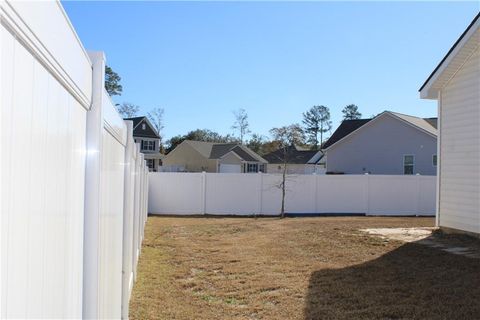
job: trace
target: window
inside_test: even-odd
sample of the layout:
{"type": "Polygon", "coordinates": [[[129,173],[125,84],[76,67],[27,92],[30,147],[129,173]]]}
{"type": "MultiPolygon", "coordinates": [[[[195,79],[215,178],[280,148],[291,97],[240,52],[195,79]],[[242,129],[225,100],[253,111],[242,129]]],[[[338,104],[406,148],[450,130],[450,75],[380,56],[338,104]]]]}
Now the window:
{"type": "Polygon", "coordinates": [[[414,155],[404,155],[403,163],[404,169],[404,174],[406,175],[410,175],[414,174],[414,155]]]}
{"type": "Polygon", "coordinates": [[[258,171],[258,164],[256,163],[248,163],[247,166],[247,173],[257,173],[258,171]]]}
{"type": "Polygon", "coordinates": [[[146,159],[146,163],[149,168],[149,169],[153,170],[154,168],[154,159],[146,159]]]}
{"type": "Polygon", "coordinates": [[[155,151],[155,141],[153,141],[144,140],[141,145],[141,149],[145,151],[155,151]]]}
{"type": "Polygon", "coordinates": [[[265,165],[264,164],[260,164],[259,167],[259,171],[263,173],[265,173],[265,165]]]}
{"type": "Polygon", "coordinates": [[[435,153],[432,157],[432,162],[433,166],[435,166],[436,168],[437,164],[437,156],[435,153]]]}
{"type": "Polygon", "coordinates": [[[142,123],[142,130],[146,130],[146,124],[144,123],[142,123]]]}

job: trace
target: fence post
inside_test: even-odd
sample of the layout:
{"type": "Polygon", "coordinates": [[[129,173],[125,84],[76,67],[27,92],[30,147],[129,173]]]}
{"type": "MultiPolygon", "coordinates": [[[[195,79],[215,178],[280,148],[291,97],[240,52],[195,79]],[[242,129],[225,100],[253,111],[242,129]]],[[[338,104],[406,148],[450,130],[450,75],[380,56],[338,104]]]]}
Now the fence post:
{"type": "Polygon", "coordinates": [[[366,186],[365,190],[366,196],[366,210],[365,215],[370,215],[370,180],[369,173],[365,173],[364,175],[366,178],[366,186]]]}
{"type": "Polygon", "coordinates": [[[139,201],[140,191],[139,193],[140,185],[140,167],[141,169],[140,163],[141,159],[140,158],[140,148],[138,143],[134,146],[136,158],[134,168],[134,209],[132,230],[133,234],[133,240],[131,244],[132,248],[132,263],[133,279],[136,279],[137,271],[136,273],[137,254],[138,256],[137,243],[139,241],[138,228],[139,215],[140,213],[139,201]]]}
{"type": "Polygon", "coordinates": [[[128,320],[130,291],[130,285],[132,274],[132,267],[131,262],[132,248],[131,244],[133,239],[132,234],[133,217],[132,172],[132,168],[134,164],[131,163],[134,144],[133,139],[133,125],[132,121],[125,121],[127,129],[127,139],[125,151],[124,174],[124,212],[123,235],[123,239],[122,256],[123,260],[122,273],[122,318],[128,320]]]}
{"type": "Polygon", "coordinates": [[[87,151],[85,173],[85,193],[84,224],[84,247],[83,251],[84,255],[83,268],[83,302],[82,309],[84,318],[99,318],[98,291],[99,293],[99,220],[101,200],[101,176],[102,154],[102,132],[103,128],[102,97],[104,85],[105,57],[102,52],[92,52],[88,54],[93,64],[92,81],[92,104],[91,108],[87,113],[86,134],[86,145],[87,151]]]}
{"type": "Polygon", "coordinates": [[[259,182],[260,182],[259,189],[259,206],[258,214],[261,215],[263,210],[263,177],[263,173],[261,172],[259,172],[260,177],[259,182]]]}
{"type": "Polygon", "coordinates": [[[416,193],[417,197],[416,202],[416,209],[415,216],[419,216],[420,214],[419,210],[420,211],[421,193],[421,186],[420,188],[421,180],[421,175],[417,173],[416,176],[416,188],[417,192],[416,193]]]}
{"type": "Polygon", "coordinates": [[[319,214],[318,203],[318,186],[319,180],[318,182],[319,177],[316,173],[316,172],[313,173],[315,186],[314,189],[314,201],[315,213],[319,214]]]}
{"type": "Polygon", "coordinates": [[[205,215],[206,213],[206,197],[207,199],[206,190],[206,185],[207,183],[206,178],[207,176],[205,171],[202,171],[202,214],[205,215]]]}

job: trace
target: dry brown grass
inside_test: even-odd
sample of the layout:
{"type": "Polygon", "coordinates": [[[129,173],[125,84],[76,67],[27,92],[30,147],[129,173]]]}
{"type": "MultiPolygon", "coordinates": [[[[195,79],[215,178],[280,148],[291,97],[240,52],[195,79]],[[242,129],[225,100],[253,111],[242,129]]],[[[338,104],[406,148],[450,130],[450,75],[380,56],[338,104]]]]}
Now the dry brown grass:
{"type": "Polygon", "coordinates": [[[363,228],[392,227],[433,226],[433,218],[330,217],[320,218],[255,219],[245,218],[181,218],[149,217],[135,285],[130,307],[130,319],[375,319],[472,319],[480,317],[480,260],[451,254],[429,247],[413,243],[409,244],[372,237],[358,231],[363,228]]]}

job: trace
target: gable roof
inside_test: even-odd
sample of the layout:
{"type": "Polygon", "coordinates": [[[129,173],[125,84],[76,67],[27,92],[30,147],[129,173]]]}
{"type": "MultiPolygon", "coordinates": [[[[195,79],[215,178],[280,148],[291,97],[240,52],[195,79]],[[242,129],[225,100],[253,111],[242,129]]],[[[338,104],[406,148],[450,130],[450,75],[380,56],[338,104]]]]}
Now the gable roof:
{"type": "Polygon", "coordinates": [[[153,138],[160,139],[160,137],[155,129],[148,119],[148,118],[144,116],[139,116],[141,117],[124,118],[124,120],[128,120],[133,122],[133,136],[136,137],[140,137],[153,138]],[[145,130],[143,130],[141,125],[139,124],[143,123],[144,121],[146,124],[145,130]]]}
{"type": "Polygon", "coordinates": [[[437,129],[438,122],[438,118],[434,117],[436,118],[424,118],[424,120],[430,124],[430,125],[436,129],[437,129]]]}
{"type": "Polygon", "coordinates": [[[437,99],[439,90],[444,86],[478,47],[480,43],[480,11],[470,24],[457,40],[433,71],[424,83],[419,90],[421,98],[430,99],[437,99]]]}
{"type": "MultiPolygon", "coordinates": [[[[294,146],[289,146],[287,149],[287,158],[289,164],[306,164],[320,151],[312,150],[306,150],[300,147],[294,146]]],[[[282,148],[272,152],[263,157],[270,163],[283,163],[283,152],[282,148]]]]}
{"type": "Polygon", "coordinates": [[[233,152],[238,155],[241,159],[245,161],[258,162],[267,162],[267,161],[247,147],[236,143],[220,143],[188,140],[186,140],[182,143],[187,143],[204,157],[208,159],[219,159],[221,158],[230,152],[233,152]]]}
{"type": "Polygon", "coordinates": [[[326,150],[338,142],[355,133],[358,131],[368,123],[376,121],[381,118],[385,115],[389,115],[406,123],[419,130],[432,136],[437,136],[437,118],[422,118],[413,116],[390,111],[385,111],[371,119],[344,120],[331,137],[327,141],[323,146],[322,150],[326,150]]]}
{"type": "MultiPolygon", "coordinates": [[[[437,134],[436,126],[435,127],[430,124],[434,121],[431,119],[437,119],[435,118],[429,118],[430,122],[425,120],[424,118],[417,117],[389,111],[392,114],[412,125],[417,127],[431,134],[432,135],[436,136],[437,134]]],[[[436,120],[435,123],[436,124],[436,120]]]]}
{"type": "Polygon", "coordinates": [[[322,149],[325,149],[336,143],[338,141],[342,139],[368,122],[373,119],[357,119],[355,120],[344,120],[327,141],[323,144],[322,149]]]}

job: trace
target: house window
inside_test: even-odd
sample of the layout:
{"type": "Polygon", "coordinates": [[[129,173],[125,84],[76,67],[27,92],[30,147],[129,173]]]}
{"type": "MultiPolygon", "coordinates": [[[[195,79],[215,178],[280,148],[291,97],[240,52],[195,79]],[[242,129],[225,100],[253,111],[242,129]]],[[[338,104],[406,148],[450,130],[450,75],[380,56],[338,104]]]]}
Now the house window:
{"type": "Polygon", "coordinates": [[[248,163],[247,166],[247,173],[257,173],[258,171],[258,164],[256,163],[248,163]]]}
{"type": "Polygon", "coordinates": [[[410,175],[414,174],[414,155],[404,155],[403,163],[404,169],[404,174],[406,175],[410,175]]]}
{"type": "Polygon", "coordinates": [[[146,124],[144,123],[142,123],[142,130],[146,130],[146,124]]]}
{"type": "Polygon", "coordinates": [[[149,168],[149,169],[153,170],[154,168],[154,159],[146,159],[146,163],[149,168]]]}
{"type": "Polygon", "coordinates": [[[436,168],[437,164],[437,155],[436,154],[432,156],[432,162],[433,166],[435,166],[436,168]]]}
{"type": "Polygon", "coordinates": [[[145,140],[146,141],[142,141],[141,149],[145,151],[155,151],[155,141],[151,141],[145,140]]]}
{"type": "Polygon", "coordinates": [[[265,164],[260,164],[259,166],[259,170],[260,172],[265,173],[265,164]]]}

